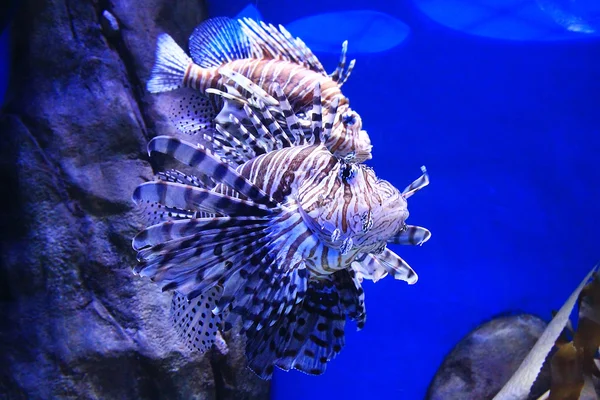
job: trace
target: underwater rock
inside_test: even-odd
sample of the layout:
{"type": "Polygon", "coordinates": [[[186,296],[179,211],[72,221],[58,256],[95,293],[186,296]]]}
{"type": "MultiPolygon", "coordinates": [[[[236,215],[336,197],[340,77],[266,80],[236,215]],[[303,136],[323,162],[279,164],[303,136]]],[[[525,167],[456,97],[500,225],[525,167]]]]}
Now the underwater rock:
{"type": "Polygon", "coordinates": [[[131,268],[136,262],[130,239],[139,230],[131,197],[135,186],[153,176],[146,152],[147,139],[158,134],[176,134],[168,121],[169,102],[162,96],[149,96],[143,89],[153,61],[156,35],[167,30],[182,40],[205,16],[203,3],[195,0],[172,2],[167,0],[59,1],[28,0],[21,2],[11,34],[13,52],[12,73],[4,107],[0,115],[0,178],[3,184],[0,209],[0,398],[18,399],[22,398],[219,399],[268,399],[269,386],[245,368],[244,344],[237,335],[227,336],[227,355],[215,350],[203,355],[189,352],[176,336],[168,316],[171,298],[146,279],[133,276],[131,268]],[[108,11],[121,28],[107,35],[102,28],[103,11],[108,11]]]}
{"type": "MultiPolygon", "coordinates": [[[[480,400],[491,399],[504,385],[514,373],[541,335],[547,324],[539,318],[528,314],[513,316],[501,317],[481,325],[461,340],[445,359],[432,381],[426,399],[431,400],[480,400]]],[[[536,399],[550,387],[550,374],[547,362],[533,387],[530,398],[536,399]]]]}

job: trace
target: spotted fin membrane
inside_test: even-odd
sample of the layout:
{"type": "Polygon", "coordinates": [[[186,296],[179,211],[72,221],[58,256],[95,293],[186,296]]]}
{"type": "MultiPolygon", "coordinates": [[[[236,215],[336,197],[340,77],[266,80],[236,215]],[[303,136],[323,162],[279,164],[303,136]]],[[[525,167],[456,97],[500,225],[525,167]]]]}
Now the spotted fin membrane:
{"type": "Polygon", "coordinates": [[[212,103],[209,98],[195,91],[187,90],[178,99],[173,102],[170,108],[169,113],[170,118],[175,127],[180,131],[186,134],[191,135],[203,134],[214,129],[215,125],[213,121],[216,115],[215,111],[215,107],[212,103]]]}
{"type": "Polygon", "coordinates": [[[175,291],[173,297],[171,307],[171,317],[174,328],[180,338],[190,350],[197,350],[203,353],[210,349],[215,343],[218,330],[222,328],[222,319],[221,315],[215,315],[212,311],[216,305],[216,302],[220,297],[222,290],[221,286],[215,286],[206,292],[190,300],[184,295],[175,291]]]}

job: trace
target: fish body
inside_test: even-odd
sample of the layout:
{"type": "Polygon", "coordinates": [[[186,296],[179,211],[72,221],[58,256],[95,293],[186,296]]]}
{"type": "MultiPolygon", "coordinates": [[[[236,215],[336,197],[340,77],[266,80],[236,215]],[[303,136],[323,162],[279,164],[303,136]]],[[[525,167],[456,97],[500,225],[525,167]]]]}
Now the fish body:
{"type": "MultiPolygon", "coordinates": [[[[207,98],[196,98],[192,103],[188,97],[174,107],[173,113],[176,124],[188,134],[213,126],[213,120],[223,115],[225,124],[231,113],[242,119],[245,115],[225,106],[220,96],[215,97],[210,95],[227,89],[226,83],[230,80],[237,82],[232,74],[240,75],[262,90],[262,97],[275,112],[277,89],[281,90],[289,102],[294,113],[306,116],[299,122],[302,127],[310,127],[309,110],[312,106],[312,92],[317,83],[321,88],[322,99],[327,106],[337,97],[339,105],[331,136],[326,144],[333,154],[341,158],[351,158],[359,162],[371,159],[371,144],[367,133],[362,128],[362,120],[349,106],[349,101],[341,91],[341,87],[349,77],[354,65],[354,59],[346,66],[347,43],[343,44],[339,65],[332,74],[327,74],[319,61],[300,39],[294,39],[281,25],[279,28],[247,19],[236,21],[225,18],[216,18],[203,22],[194,32],[190,38],[191,59],[167,33],[159,36],[157,43],[156,61],[147,87],[150,92],[155,93],[186,87],[195,89],[209,98],[210,107],[206,106],[207,98]]],[[[254,90],[247,87],[241,87],[247,90],[254,90]]]]}
{"type": "MultiPolygon", "coordinates": [[[[228,128],[217,125],[216,134],[208,137],[213,150],[172,137],[158,136],[149,143],[148,151],[167,154],[198,171],[200,178],[172,172],[164,174],[161,180],[142,184],[134,191],[133,200],[139,204],[154,204],[169,210],[168,217],[144,229],[132,240],[140,263],[133,271],[150,278],[164,289],[174,291],[173,322],[180,335],[192,347],[204,351],[217,341],[218,329],[240,324],[247,337],[246,354],[250,368],[262,378],[269,379],[275,366],[285,370],[296,369],[311,374],[323,374],[327,364],[343,348],[345,320],[350,317],[360,329],[365,324],[364,292],[360,284],[363,278],[377,280],[388,274],[413,284],[417,275],[401,258],[386,248],[386,243],[419,245],[430,238],[425,228],[406,225],[407,212],[406,199],[429,182],[426,173],[402,192],[376,176],[373,170],[363,165],[336,157],[326,146],[326,139],[331,136],[338,100],[334,100],[327,108],[330,112],[323,118],[320,85],[314,87],[309,137],[293,123],[283,128],[270,116],[257,89],[240,80],[253,94],[243,108],[254,132],[249,132],[235,117],[228,128]],[[228,130],[241,132],[244,142],[229,136],[228,130]]],[[[275,89],[281,114],[289,114],[289,103],[279,87],[275,89]]]]}
{"type": "MultiPolygon", "coordinates": [[[[242,59],[232,61],[222,66],[249,79],[270,94],[275,95],[275,87],[279,86],[289,100],[292,107],[298,110],[303,110],[312,105],[312,96],[314,85],[319,82],[322,92],[322,99],[327,103],[331,101],[336,97],[340,97],[340,104],[343,108],[349,104],[348,100],[342,93],[339,85],[328,76],[314,71],[291,61],[275,59],[242,59]]],[[[209,88],[224,90],[223,79],[228,79],[219,73],[221,67],[205,68],[191,62],[183,77],[182,85],[205,92],[209,88]]]]}

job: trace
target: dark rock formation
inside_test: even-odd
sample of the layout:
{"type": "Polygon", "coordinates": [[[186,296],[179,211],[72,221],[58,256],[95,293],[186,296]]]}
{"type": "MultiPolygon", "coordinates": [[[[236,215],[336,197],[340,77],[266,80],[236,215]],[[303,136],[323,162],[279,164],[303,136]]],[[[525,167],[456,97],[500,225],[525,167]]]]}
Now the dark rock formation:
{"type": "Polygon", "coordinates": [[[139,227],[130,197],[136,185],[153,175],[145,149],[149,136],[174,133],[164,111],[170,95],[150,96],[143,88],[154,59],[155,38],[160,31],[169,31],[181,44],[206,13],[201,1],[134,0],[30,0],[22,1],[12,28],[13,53],[11,81],[0,121],[0,178],[2,182],[0,217],[0,398],[79,398],[259,399],[268,397],[268,385],[244,368],[243,343],[230,336],[227,356],[214,351],[204,356],[187,351],[179,342],[168,321],[170,295],[161,293],[151,282],[133,275],[130,269],[137,261],[129,243],[139,227]]]}
{"type": "MultiPolygon", "coordinates": [[[[516,316],[500,317],[480,326],[460,341],[443,362],[431,384],[427,396],[427,400],[481,400],[492,399],[514,373],[542,333],[547,325],[544,321],[534,316],[525,314],[516,316]]],[[[536,399],[550,388],[550,375],[547,363],[534,385],[530,398],[536,399]]]]}

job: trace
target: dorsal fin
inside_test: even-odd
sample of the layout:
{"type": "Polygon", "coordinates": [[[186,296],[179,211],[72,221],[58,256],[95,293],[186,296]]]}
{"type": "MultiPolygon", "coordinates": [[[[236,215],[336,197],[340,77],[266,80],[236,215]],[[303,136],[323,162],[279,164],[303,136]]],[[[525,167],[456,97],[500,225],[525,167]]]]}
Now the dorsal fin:
{"type": "Polygon", "coordinates": [[[217,17],[205,21],[195,28],[189,39],[189,48],[193,61],[200,66],[206,68],[219,66],[237,59],[251,58],[251,49],[249,39],[243,31],[241,25],[236,21],[226,17],[217,17]]]}
{"type": "Polygon", "coordinates": [[[249,18],[245,18],[239,21],[242,30],[249,39],[251,46],[253,58],[271,59],[276,58],[296,63],[304,66],[316,72],[328,76],[322,65],[318,59],[302,40],[295,38],[280,24],[278,28],[271,24],[267,24],[263,22],[257,22],[249,18]]]}

